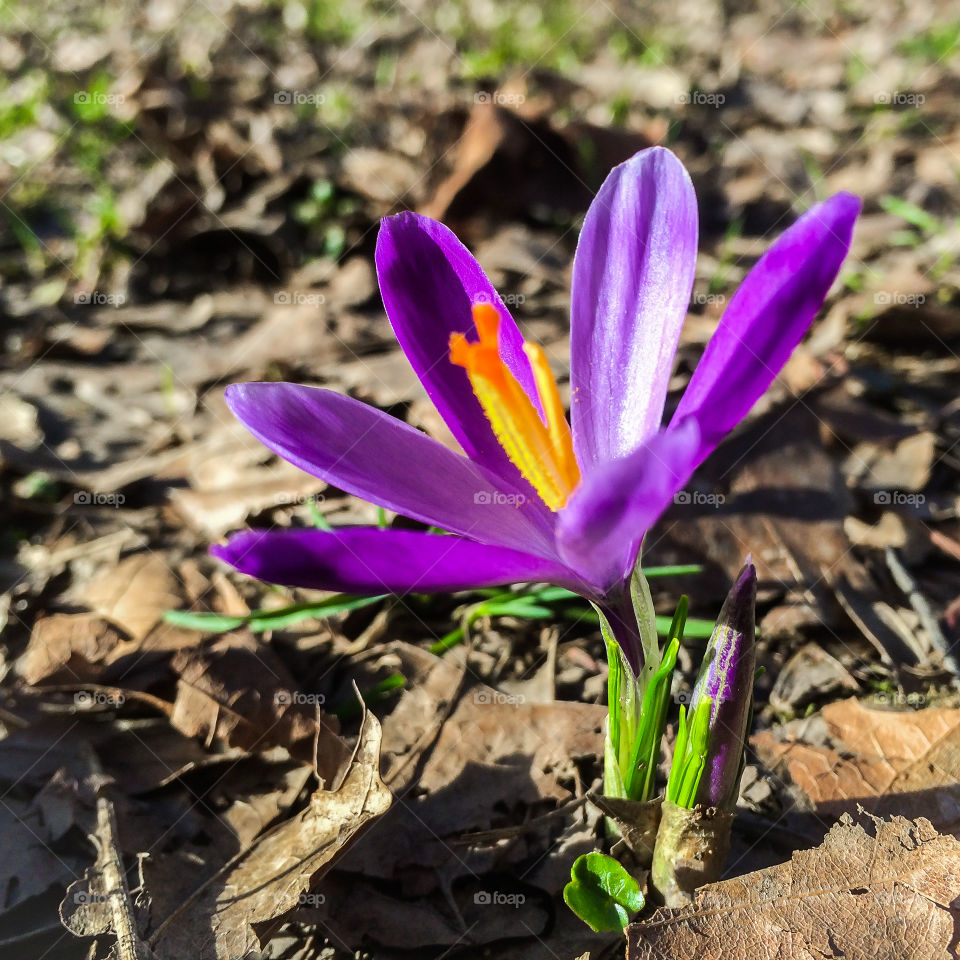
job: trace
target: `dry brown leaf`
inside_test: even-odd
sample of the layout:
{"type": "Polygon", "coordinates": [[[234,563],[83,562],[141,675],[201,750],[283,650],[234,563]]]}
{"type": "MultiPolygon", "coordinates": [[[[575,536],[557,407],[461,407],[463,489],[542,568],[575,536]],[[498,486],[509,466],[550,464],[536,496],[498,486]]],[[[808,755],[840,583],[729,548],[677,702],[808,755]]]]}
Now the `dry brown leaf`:
{"type": "Polygon", "coordinates": [[[413,369],[404,355],[395,350],[386,353],[368,356],[338,364],[335,373],[338,383],[343,385],[343,391],[383,408],[409,402],[424,395],[424,391],[413,369]]]}
{"type": "Polygon", "coordinates": [[[937,829],[955,832],[960,826],[960,709],[931,708],[915,712],[868,708],[853,698],[829,704],[821,711],[832,741],[830,746],[800,742],[778,742],[773,732],[765,731],[754,736],[751,741],[765,763],[788,776],[811,802],[817,812],[834,818],[861,805],[872,813],[886,817],[896,813],[927,817],[937,829]]]}
{"type": "Polygon", "coordinates": [[[328,783],[333,782],[348,756],[344,742],[338,735],[339,725],[337,719],[316,708],[323,698],[298,695],[300,689],[283,663],[269,647],[259,643],[247,633],[226,634],[206,648],[181,650],[174,656],[171,664],[178,676],[177,694],[170,716],[170,723],[183,734],[209,742],[216,738],[248,751],[262,751],[275,746],[284,747],[295,757],[309,764],[316,755],[318,774],[328,783]]]}
{"type": "Polygon", "coordinates": [[[599,171],[608,170],[652,142],[644,133],[603,128],[584,122],[573,123],[557,129],[547,118],[520,114],[488,99],[475,103],[457,146],[453,168],[421,212],[448,221],[461,221],[495,209],[499,219],[522,219],[523,212],[539,205],[557,210],[576,211],[586,208],[591,197],[587,182],[599,171]],[[503,190],[503,183],[510,183],[510,191],[503,190]]]}
{"type": "MultiPolygon", "coordinates": [[[[199,770],[222,768],[238,778],[244,775],[245,765],[237,762],[247,759],[248,755],[240,749],[223,748],[212,754],[194,739],[186,737],[170,727],[164,714],[152,720],[142,720],[134,726],[105,725],[94,742],[107,776],[123,786],[124,794],[134,796],[169,786],[199,770]]],[[[264,774],[258,763],[259,777],[258,788],[261,793],[273,785],[276,777],[264,774]]],[[[268,762],[270,771],[281,768],[281,760],[274,764],[268,762]]],[[[294,765],[288,759],[283,765],[284,770],[294,765]]]]}
{"type": "Polygon", "coordinates": [[[928,431],[904,438],[891,450],[881,445],[868,442],[857,444],[844,467],[851,483],[865,490],[887,493],[889,503],[889,490],[921,491],[927,485],[936,454],[937,436],[928,431]]]}
{"type": "MultiPolygon", "coordinates": [[[[530,703],[524,695],[476,685],[461,695],[447,718],[444,711],[458,689],[460,670],[450,661],[400,641],[389,647],[390,654],[399,657],[403,675],[418,677],[418,683],[406,692],[385,724],[385,753],[400,754],[412,744],[423,746],[424,733],[429,734],[439,712],[443,725],[435,742],[429,741],[429,752],[417,779],[419,787],[431,793],[447,788],[469,769],[496,768],[501,776],[509,771],[516,777],[511,800],[532,803],[547,799],[564,801],[570,794],[558,781],[575,778],[574,761],[602,753],[602,729],[605,707],[573,702],[530,703]]],[[[479,808],[491,803],[491,793],[471,799],[479,808]]],[[[393,785],[397,790],[409,783],[402,775],[393,785]]]]}
{"type": "Polygon", "coordinates": [[[180,606],[179,581],[165,560],[158,553],[146,552],[127,557],[115,567],[106,570],[81,589],[79,599],[89,607],[126,631],[134,641],[142,639],[160,619],[166,610],[180,606]]]}
{"type": "Polygon", "coordinates": [[[922,663],[924,652],[912,649],[876,615],[874,604],[888,598],[874,581],[867,567],[853,554],[842,523],[853,507],[852,497],[840,469],[822,443],[821,424],[814,413],[800,402],[784,412],[776,406],[776,390],[764,399],[770,410],[758,417],[722,446],[704,467],[701,482],[706,499],[689,498],[686,506],[672,508],[671,515],[686,522],[672,524],[670,534],[693,556],[706,556],[734,575],[741,558],[751,552],[761,579],[775,581],[803,593],[815,613],[814,622],[839,628],[839,609],[831,593],[888,665],[922,663]],[[709,496],[725,489],[729,490],[713,503],[709,496]]]}
{"type": "Polygon", "coordinates": [[[33,628],[27,649],[17,663],[18,672],[28,684],[36,684],[45,680],[60,681],[65,683],[97,680],[103,674],[103,665],[117,647],[123,643],[123,638],[113,626],[101,617],[91,614],[56,614],[38,620],[33,628]]]}
{"type": "Polygon", "coordinates": [[[584,757],[595,761],[602,752],[603,707],[575,702],[525,703],[524,696],[473,684],[464,689],[463,648],[441,658],[410,644],[395,642],[384,647],[377,668],[401,671],[409,683],[383,722],[384,778],[397,795],[393,806],[376,827],[376,836],[353,847],[338,865],[313,920],[353,950],[375,943],[389,954],[401,949],[496,946],[497,956],[530,957],[550,956],[541,939],[549,930],[572,948],[602,947],[610,935],[595,935],[558,900],[574,858],[594,848],[599,814],[594,808],[577,803],[574,793],[584,757]],[[523,893],[523,899],[491,905],[490,892],[523,893]]]}
{"type": "MultiPolygon", "coordinates": [[[[758,418],[730,441],[705,465],[702,492],[723,495],[715,500],[691,497],[682,509],[673,509],[676,516],[686,521],[671,528],[671,533],[697,555],[705,555],[734,573],[743,556],[752,551],[760,577],[803,588],[821,581],[820,567],[845,569],[849,545],[842,528],[842,519],[850,512],[852,501],[839,469],[824,449],[815,415],[797,404],[785,412],[777,409],[758,418]]],[[[825,623],[832,616],[821,589],[811,592],[825,623]]],[[[769,394],[765,401],[772,406],[775,397],[769,394]]]]}
{"type": "MultiPolygon", "coordinates": [[[[149,651],[154,652],[171,651],[195,646],[201,636],[198,632],[183,629],[164,622],[159,623],[139,640],[131,640],[106,619],[94,614],[81,613],[77,614],[57,614],[39,619],[34,625],[26,651],[17,663],[17,671],[28,684],[59,684],[108,683],[111,677],[123,672],[124,659],[149,651]]],[[[129,685],[130,678],[124,674],[124,678],[129,685]]]]}
{"type": "Polygon", "coordinates": [[[249,514],[261,510],[305,502],[326,485],[283,460],[267,466],[238,467],[229,481],[221,486],[199,487],[171,490],[170,498],[179,514],[196,530],[205,536],[215,538],[242,525],[249,514]]]}
{"type": "Polygon", "coordinates": [[[649,920],[628,927],[627,960],[768,960],[811,960],[841,956],[848,960],[940,960],[955,956],[956,926],[960,921],[960,843],[953,837],[939,835],[927,819],[912,821],[897,816],[890,822],[874,818],[875,837],[846,814],[830,831],[819,848],[795,853],[790,862],[701,888],[693,906],[675,911],[661,909],[649,920]]]}
{"type": "MultiPolygon", "coordinates": [[[[392,836],[387,850],[361,844],[348,856],[348,868],[367,877],[398,878],[416,889],[415,876],[432,886],[439,870],[448,878],[475,876],[497,867],[510,870],[540,838],[560,831],[563,820],[544,821],[541,833],[529,826],[522,842],[491,848],[480,842],[476,849],[460,845],[463,836],[504,826],[504,811],[510,811],[506,822],[515,827],[523,820],[520,810],[544,812],[573,800],[572,787],[579,780],[578,761],[602,756],[604,707],[576,702],[527,703],[522,695],[508,694],[480,684],[460,691],[461,671],[448,656],[441,659],[416,646],[398,642],[387,647],[389,662],[410,681],[399,702],[384,720],[384,757],[392,760],[385,777],[400,798],[383,823],[392,836]],[[452,844],[459,850],[457,858],[449,857],[452,844]]],[[[569,879],[569,865],[566,861],[564,882],[569,879]]]]}
{"type": "Polygon", "coordinates": [[[845,667],[818,644],[806,644],[794,653],[779,672],[769,696],[769,702],[772,708],[783,713],[797,712],[808,703],[845,693],[858,692],[858,684],[845,667]]]}
{"type": "Polygon", "coordinates": [[[363,827],[389,809],[393,797],[380,778],[379,763],[381,735],[380,724],[372,714],[366,714],[357,751],[338,790],[317,790],[306,809],[266,834],[251,849],[213,879],[184,908],[165,921],[150,942],[158,959],[191,957],[197,960],[225,960],[249,955],[258,950],[286,914],[307,902],[305,898],[363,827]]]}
{"type": "Polygon", "coordinates": [[[351,189],[388,208],[394,208],[400,200],[416,201],[422,191],[422,172],[410,161],[398,154],[360,147],[350,150],[342,159],[342,172],[346,185],[351,189]]]}
{"type": "Polygon", "coordinates": [[[231,768],[231,777],[224,784],[235,799],[220,815],[222,822],[230,828],[236,836],[242,848],[246,848],[265,828],[271,824],[294,803],[313,775],[311,769],[305,765],[291,765],[284,768],[282,764],[262,765],[258,769],[249,764],[238,773],[231,768]]]}
{"type": "MultiPolygon", "coordinates": [[[[16,797],[20,783],[6,771],[0,777],[5,799],[0,810],[0,834],[3,846],[3,856],[0,862],[0,888],[3,892],[0,914],[15,908],[53,886],[63,887],[82,868],[71,855],[64,855],[58,844],[72,827],[83,824],[86,813],[78,796],[77,783],[62,769],[55,773],[32,798],[16,797]]],[[[29,760],[36,764],[43,748],[42,744],[29,760]]],[[[5,768],[12,758],[5,756],[0,760],[5,768]]],[[[23,763],[15,770],[19,774],[28,767],[23,763]]]]}

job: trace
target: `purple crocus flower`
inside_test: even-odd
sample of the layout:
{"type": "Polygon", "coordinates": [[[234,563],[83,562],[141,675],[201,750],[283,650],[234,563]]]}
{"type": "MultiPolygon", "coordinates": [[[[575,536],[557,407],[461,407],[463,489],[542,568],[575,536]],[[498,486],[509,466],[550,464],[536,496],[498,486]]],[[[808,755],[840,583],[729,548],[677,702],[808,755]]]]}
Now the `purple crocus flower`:
{"type": "Polygon", "coordinates": [[[529,580],[562,584],[592,600],[606,613],[635,671],[643,658],[628,587],[643,536],[705,458],[763,394],[811,323],[847,254],[860,200],[849,194],[838,194],[806,212],[762,256],[731,301],[667,427],[661,425],[671,368],[692,290],[697,249],[697,208],[692,182],[672,152],[656,147],[640,152],[610,173],[587,213],[574,261],[571,314],[571,424],[568,428],[543,352],[527,343],[477,261],[445,226],[409,212],[382,220],[375,258],[383,301],[399,343],[466,455],[456,454],[428,436],[376,409],[328,390],[288,383],[244,383],[227,388],[230,409],[262,443],[298,467],[351,494],[455,535],[364,528],[245,531],[212,552],[246,574],[285,585],[358,593],[446,592],[529,580]]]}

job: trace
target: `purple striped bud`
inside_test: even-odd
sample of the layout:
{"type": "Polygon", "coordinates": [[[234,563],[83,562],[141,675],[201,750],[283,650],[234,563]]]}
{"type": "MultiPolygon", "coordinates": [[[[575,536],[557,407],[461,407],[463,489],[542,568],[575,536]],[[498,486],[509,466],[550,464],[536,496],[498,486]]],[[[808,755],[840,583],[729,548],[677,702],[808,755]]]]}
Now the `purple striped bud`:
{"type": "Polygon", "coordinates": [[[688,715],[693,716],[702,696],[712,698],[709,741],[702,775],[695,801],[705,806],[732,809],[736,802],[742,768],[744,746],[752,714],[753,689],[756,665],[755,626],[756,570],[749,557],[725,601],[710,639],[693,693],[688,715]]]}

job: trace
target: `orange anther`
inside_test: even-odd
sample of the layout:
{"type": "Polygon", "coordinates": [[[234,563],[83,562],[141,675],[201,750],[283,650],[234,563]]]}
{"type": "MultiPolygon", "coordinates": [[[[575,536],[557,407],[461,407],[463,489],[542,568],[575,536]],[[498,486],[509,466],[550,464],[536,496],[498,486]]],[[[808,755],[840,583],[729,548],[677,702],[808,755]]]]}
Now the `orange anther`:
{"type": "Polygon", "coordinates": [[[500,357],[498,346],[500,314],[491,303],[478,303],[471,309],[480,342],[470,343],[463,334],[455,333],[450,338],[450,362],[466,369],[471,385],[498,440],[510,459],[552,510],[560,510],[580,480],[569,427],[565,418],[557,386],[542,349],[526,342],[523,349],[531,363],[539,402],[546,421],[500,357]]]}

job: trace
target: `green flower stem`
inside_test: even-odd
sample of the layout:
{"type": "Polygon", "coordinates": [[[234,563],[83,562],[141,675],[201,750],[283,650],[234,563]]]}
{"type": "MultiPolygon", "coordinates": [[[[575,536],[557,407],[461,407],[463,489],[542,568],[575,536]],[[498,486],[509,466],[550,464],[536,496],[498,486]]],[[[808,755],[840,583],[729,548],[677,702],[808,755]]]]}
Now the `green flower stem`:
{"type": "Polygon", "coordinates": [[[602,611],[598,610],[608,656],[608,724],[604,758],[604,794],[645,803],[655,794],[658,762],[663,730],[668,708],[673,673],[687,618],[688,602],[686,595],[682,597],[667,632],[668,643],[661,654],[657,640],[657,625],[648,588],[639,568],[634,575],[631,590],[633,605],[645,660],[639,676],[635,676],[615,638],[610,624],[602,611]]]}

